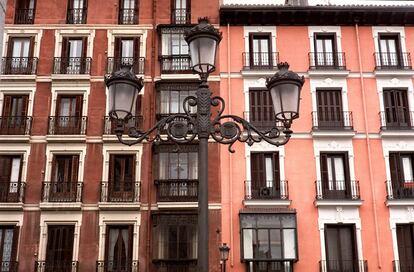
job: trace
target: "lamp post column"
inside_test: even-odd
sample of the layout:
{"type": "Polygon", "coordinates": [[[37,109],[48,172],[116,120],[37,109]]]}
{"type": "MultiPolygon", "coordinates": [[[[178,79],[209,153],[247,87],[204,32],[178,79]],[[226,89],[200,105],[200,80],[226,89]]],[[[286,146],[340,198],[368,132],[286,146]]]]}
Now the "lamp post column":
{"type": "Polygon", "coordinates": [[[197,130],[199,139],[198,162],[198,272],[209,272],[209,256],[208,251],[209,247],[208,230],[209,232],[208,207],[208,141],[210,133],[211,99],[211,92],[208,88],[206,78],[202,77],[202,82],[196,94],[197,96],[197,130]]]}

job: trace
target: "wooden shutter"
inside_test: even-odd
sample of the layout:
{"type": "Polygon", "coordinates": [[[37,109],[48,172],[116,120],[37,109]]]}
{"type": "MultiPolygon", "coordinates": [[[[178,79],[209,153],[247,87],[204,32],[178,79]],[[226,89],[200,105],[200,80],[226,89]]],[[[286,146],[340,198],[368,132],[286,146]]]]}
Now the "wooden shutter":
{"type": "Polygon", "coordinates": [[[114,182],[115,180],[115,156],[114,154],[110,154],[109,166],[108,181],[110,182],[114,182]]]}
{"type": "Polygon", "coordinates": [[[19,236],[19,232],[20,228],[19,226],[15,226],[13,232],[13,241],[11,255],[11,261],[15,261],[17,257],[18,248],[19,236]]]}
{"type": "Polygon", "coordinates": [[[327,159],[328,161],[328,155],[325,153],[321,153],[320,156],[320,160],[321,178],[323,187],[329,188],[328,182],[329,180],[329,173],[327,159]]]}
{"type": "Polygon", "coordinates": [[[81,95],[76,95],[75,98],[76,107],[75,108],[74,116],[78,117],[82,117],[82,112],[83,100],[83,96],[81,95]]]}
{"type": "Polygon", "coordinates": [[[56,105],[55,115],[56,117],[60,116],[61,103],[62,97],[63,96],[59,95],[57,96],[56,105]]]}
{"type": "Polygon", "coordinates": [[[74,6],[73,3],[74,0],[68,0],[68,9],[73,9],[74,6]]]}
{"type": "Polygon", "coordinates": [[[24,117],[28,116],[28,108],[29,96],[27,95],[23,95],[22,98],[22,111],[18,114],[20,114],[20,116],[24,117]]]}
{"type": "Polygon", "coordinates": [[[29,52],[29,53],[28,57],[31,58],[34,56],[34,50],[35,38],[36,37],[32,36],[28,39],[30,39],[29,52]]]}
{"type": "Polygon", "coordinates": [[[414,245],[413,247],[414,239],[414,225],[412,224],[405,224],[403,225],[397,225],[397,237],[398,251],[399,259],[402,264],[413,264],[414,256],[414,245]]]}
{"type": "Polygon", "coordinates": [[[391,179],[394,185],[395,184],[400,183],[402,180],[402,171],[400,163],[401,158],[400,157],[400,153],[396,152],[390,152],[389,155],[389,161],[390,167],[391,179]]]}
{"type": "Polygon", "coordinates": [[[0,182],[10,182],[11,168],[12,164],[12,160],[10,156],[0,156],[0,182]]]}
{"type": "Polygon", "coordinates": [[[279,154],[278,152],[274,152],[272,155],[273,167],[274,183],[276,188],[279,189],[280,187],[280,167],[279,158],[279,154]]]}
{"type": "Polygon", "coordinates": [[[142,95],[138,95],[136,99],[135,112],[135,116],[138,116],[142,115],[142,95]]]}
{"type": "Polygon", "coordinates": [[[71,171],[70,176],[68,181],[75,182],[79,181],[78,180],[79,162],[79,155],[73,155],[71,158],[71,171]]]}
{"type": "Polygon", "coordinates": [[[6,117],[10,115],[12,103],[12,96],[10,95],[6,95],[4,96],[3,105],[3,111],[2,116],[6,117]]]}
{"type": "Polygon", "coordinates": [[[264,154],[263,153],[251,153],[251,177],[252,185],[251,183],[252,188],[259,188],[265,186],[266,182],[265,177],[264,154]]]}
{"type": "MultiPolygon", "coordinates": [[[[88,41],[88,37],[82,37],[82,58],[86,58],[87,56],[87,51],[88,41]]],[[[84,0],[84,3],[86,3],[86,0],[84,0]]]]}
{"type": "Polygon", "coordinates": [[[115,59],[119,59],[123,56],[121,54],[122,42],[122,38],[118,37],[115,37],[114,48],[114,58],[115,58],[114,62],[117,60],[115,59]]]}
{"type": "Polygon", "coordinates": [[[51,176],[50,181],[57,181],[57,179],[55,180],[57,168],[57,164],[56,155],[53,155],[52,161],[52,165],[51,176]]]}
{"type": "Polygon", "coordinates": [[[62,49],[61,56],[62,58],[66,58],[69,57],[69,50],[68,52],[69,48],[68,49],[69,45],[69,38],[67,37],[63,37],[62,40],[62,49]]]}
{"type": "Polygon", "coordinates": [[[61,264],[66,265],[70,264],[72,260],[73,248],[74,230],[74,226],[48,226],[48,237],[46,255],[46,262],[52,265],[60,266],[61,264]]]}
{"type": "Polygon", "coordinates": [[[323,123],[324,121],[329,122],[340,121],[344,118],[340,118],[342,114],[342,99],[341,90],[317,90],[317,101],[318,121],[323,123]]]}
{"type": "Polygon", "coordinates": [[[136,57],[136,59],[140,57],[140,38],[138,37],[134,37],[133,40],[133,55],[135,59],[136,57]]]}

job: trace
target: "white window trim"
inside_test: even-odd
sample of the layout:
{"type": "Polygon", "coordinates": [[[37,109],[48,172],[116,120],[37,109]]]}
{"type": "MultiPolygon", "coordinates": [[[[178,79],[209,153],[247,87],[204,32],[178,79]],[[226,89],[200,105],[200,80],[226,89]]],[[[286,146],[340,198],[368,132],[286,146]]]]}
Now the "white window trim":
{"type": "Polygon", "coordinates": [[[43,34],[43,30],[39,29],[5,29],[4,34],[4,39],[3,37],[4,45],[2,55],[4,57],[8,56],[7,55],[8,48],[9,44],[9,38],[12,37],[26,37],[33,36],[35,37],[34,41],[33,50],[33,57],[35,57],[39,58],[40,54],[40,47],[41,41],[43,34]]]}
{"type": "Polygon", "coordinates": [[[130,147],[118,143],[114,144],[108,144],[104,145],[103,149],[104,161],[102,176],[103,177],[103,181],[108,181],[109,179],[110,155],[113,154],[120,154],[118,155],[129,154],[134,155],[136,156],[135,167],[135,181],[140,181],[141,179],[141,158],[143,149],[142,145],[137,145],[130,147]]]}
{"type": "MultiPolygon", "coordinates": [[[[23,216],[23,212],[13,211],[0,211],[0,218],[4,219],[5,220],[0,220],[0,226],[10,226],[17,227],[21,228],[19,230],[17,246],[17,252],[20,252],[20,244],[22,232],[23,216]]],[[[19,261],[19,254],[17,254],[16,257],[16,261],[19,261]]]]}
{"type": "Polygon", "coordinates": [[[38,260],[43,261],[46,259],[47,242],[48,228],[49,225],[75,225],[74,233],[73,254],[72,261],[78,261],[79,248],[80,238],[80,230],[82,223],[82,212],[72,212],[69,217],[67,213],[55,212],[42,212],[40,218],[40,240],[39,245],[38,260]]]}
{"type": "Polygon", "coordinates": [[[407,89],[407,97],[409,106],[409,110],[412,111],[414,108],[414,94],[413,83],[411,78],[380,78],[376,78],[378,96],[379,96],[380,111],[384,111],[384,102],[383,93],[384,89],[390,88],[394,88],[407,89]]]}
{"type": "Polygon", "coordinates": [[[53,155],[79,155],[79,162],[78,181],[83,183],[84,177],[84,165],[86,154],[86,144],[77,144],[71,143],[73,144],[48,144],[46,151],[46,168],[45,172],[44,181],[51,181],[51,174],[53,165],[53,155]]]}
{"type": "Polygon", "coordinates": [[[316,91],[319,89],[341,89],[342,107],[342,111],[349,111],[348,93],[347,80],[346,78],[311,78],[310,81],[310,88],[312,100],[312,111],[317,111],[317,98],[316,91]]]}
{"type": "Polygon", "coordinates": [[[28,159],[30,155],[30,152],[31,148],[30,144],[13,144],[10,143],[6,144],[0,144],[0,155],[22,155],[22,161],[21,176],[21,180],[25,182],[27,181],[27,177],[28,159]]]}
{"type": "Polygon", "coordinates": [[[3,110],[4,96],[7,95],[29,95],[28,108],[27,112],[27,116],[33,116],[33,102],[36,90],[35,86],[26,87],[22,87],[13,85],[9,87],[5,86],[0,87],[0,114],[2,114],[3,110]]]}
{"type": "Polygon", "coordinates": [[[353,148],[352,139],[337,139],[331,138],[333,139],[314,139],[314,151],[316,170],[316,179],[321,181],[321,176],[320,153],[323,152],[348,152],[348,158],[349,170],[350,180],[355,180],[355,174],[354,155],[353,148]]]}
{"type": "Polygon", "coordinates": [[[315,48],[314,43],[315,34],[321,33],[325,33],[329,34],[330,33],[334,33],[336,37],[336,48],[337,52],[342,52],[341,37],[341,27],[339,26],[309,26],[308,29],[310,48],[311,52],[315,52],[315,48]]]}
{"type": "Polygon", "coordinates": [[[382,144],[383,154],[385,162],[386,178],[386,180],[391,180],[391,174],[389,160],[389,156],[390,152],[402,152],[400,151],[409,152],[413,152],[414,154],[414,140],[406,139],[402,140],[397,138],[395,139],[384,139],[382,140],[382,144]]]}
{"type": "Polygon", "coordinates": [[[397,234],[396,225],[399,224],[410,224],[414,223],[414,207],[412,206],[404,207],[400,206],[402,207],[390,207],[390,226],[392,237],[393,250],[394,256],[394,260],[398,261],[399,259],[398,245],[397,234]]]}
{"type": "Polygon", "coordinates": [[[388,33],[393,34],[391,33],[399,34],[400,36],[401,51],[403,52],[407,52],[406,49],[405,35],[405,31],[404,27],[394,26],[395,27],[387,26],[373,26],[372,29],[372,33],[373,35],[375,52],[379,52],[379,34],[382,33],[388,33]]]}
{"type": "Polygon", "coordinates": [[[86,57],[88,57],[92,58],[93,56],[94,41],[95,35],[95,30],[89,29],[62,29],[60,30],[56,30],[55,33],[55,39],[56,43],[55,46],[54,57],[61,57],[62,49],[63,37],[88,37],[86,57]]]}
{"type": "Polygon", "coordinates": [[[277,37],[276,26],[244,26],[244,37],[245,51],[243,52],[250,52],[250,33],[271,33],[271,40],[272,52],[277,52],[276,41],[277,37]]]}
{"type": "Polygon", "coordinates": [[[132,261],[139,260],[139,233],[141,221],[141,214],[134,211],[123,211],[121,214],[117,211],[101,211],[99,215],[99,225],[100,229],[99,242],[99,251],[98,260],[105,260],[105,256],[106,228],[109,225],[133,225],[133,243],[132,250],[133,248],[132,257],[132,261]]]}
{"type": "Polygon", "coordinates": [[[87,116],[88,110],[88,102],[90,91],[90,85],[89,83],[83,84],[78,84],[77,86],[73,86],[73,82],[67,82],[67,85],[53,86],[53,84],[51,89],[52,95],[52,99],[50,116],[54,116],[56,114],[57,98],[58,95],[66,94],[71,95],[83,95],[82,116],[87,116]]]}
{"type": "Polygon", "coordinates": [[[139,29],[112,29],[107,31],[108,45],[107,56],[110,57],[114,57],[115,39],[117,37],[139,37],[140,39],[140,55],[141,57],[145,57],[147,40],[147,34],[148,36],[147,30],[139,29]]]}

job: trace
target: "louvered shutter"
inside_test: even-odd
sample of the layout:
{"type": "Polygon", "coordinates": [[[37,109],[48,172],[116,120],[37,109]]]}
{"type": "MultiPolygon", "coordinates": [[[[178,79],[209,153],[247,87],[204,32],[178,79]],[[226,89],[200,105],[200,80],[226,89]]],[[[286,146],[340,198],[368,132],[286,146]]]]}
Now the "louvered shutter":
{"type": "Polygon", "coordinates": [[[321,176],[322,186],[325,188],[329,188],[329,175],[328,164],[327,159],[328,161],[328,155],[325,153],[321,153],[320,156],[320,160],[321,176]]]}

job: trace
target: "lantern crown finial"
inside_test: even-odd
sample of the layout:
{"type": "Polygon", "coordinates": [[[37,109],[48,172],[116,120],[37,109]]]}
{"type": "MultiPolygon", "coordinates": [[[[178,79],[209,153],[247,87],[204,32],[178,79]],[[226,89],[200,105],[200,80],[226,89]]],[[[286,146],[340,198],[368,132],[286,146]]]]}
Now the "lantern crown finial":
{"type": "Polygon", "coordinates": [[[279,71],[274,75],[266,80],[266,84],[268,88],[269,89],[270,89],[272,85],[277,84],[283,81],[289,80],[294,82],[300,86],[302,87],[305,81],[304,76],[300,76],[296,73],[289,71],[289,69],[290,65],[286,62],[280,62],[282,63],[278,63],[277,68],[278,66],[279,71]]]}
{"type": "Polygon", "coordinates": [[[213,37],[218,41],[221,41],[222,37],[222,33],[217,30],[214,26],[209,23],[209,21],[208,17],[199,17],[198,20],[199,24],[198,24],[192,28],[185,32],[185,39],[188,43],[196,37],[200,35],[209,35],[213,37]]]}

